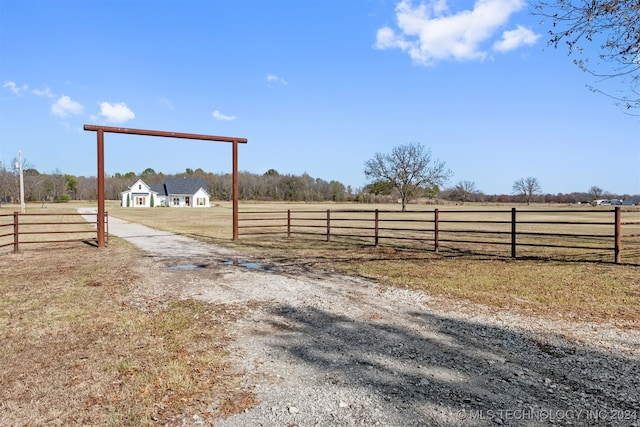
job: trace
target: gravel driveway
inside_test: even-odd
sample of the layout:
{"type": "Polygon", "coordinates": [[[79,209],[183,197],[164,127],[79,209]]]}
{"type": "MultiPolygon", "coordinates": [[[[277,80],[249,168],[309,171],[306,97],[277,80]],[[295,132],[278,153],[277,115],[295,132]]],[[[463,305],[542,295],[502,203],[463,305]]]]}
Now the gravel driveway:
{"type": "MultiPolygon", "coordinates": [[[[137,291],[141,294],[170,293],[183,298],[194,298],[215,303],[250,304],[251,310],[229,328],[235,343],[232,350],[236,368],[245,373],[245,387],[256,392],[258,405],[232,417],[216,421],[216,426],[496,426],[589,425],[640,426],[640,331],[633,329],[618,329],[609,325],[546,320],[443,299],[412,291],[384,287],[365,279],[318,271],[308,271],[246,259],[234,251],[109,217],[109,233],[127,239],[148,254],[150,262],[162,267],[154,286],[137,291]]],[[[185,414],[172,425],[209,425],[200,414],[185,414]]],[[[211,402],[209,410],[215,413],[218,402],[211,402]]]]}

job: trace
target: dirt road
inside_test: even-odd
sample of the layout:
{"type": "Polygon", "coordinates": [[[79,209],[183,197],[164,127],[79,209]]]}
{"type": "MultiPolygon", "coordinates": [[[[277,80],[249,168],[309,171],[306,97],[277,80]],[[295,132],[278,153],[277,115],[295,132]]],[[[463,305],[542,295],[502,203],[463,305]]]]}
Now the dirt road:
{"type": "MultiPolygon", "coordinates": [[[[244,386],[256,392],[258,405],[215,424],[221,426],[326,426],[373,425],[390,426],[597,425],[640,426],[640,333],[635,330],[621,330],[609,325],[556,321],[494,311],[485,307],[432,297],[418,292],[388,288],[363,279],[318,271],[306,271],[270,264],[268,260],[249,260],[229,249],[170,234],[110,217],[109,231],[141,248],[160,271],[152,284],[135,292],[140,296],[171,294],[179,298],[194,298],[215,303],[251,304],[247,315],[229,327],[235,341],[233,352],[236,368],[246,373],[244,386]]],[[[207,425],[201,414],[183,414],[174,425],[207,425]]],[[[209,410],[215,413],[218,402],[211,402],[209,410]]]]}

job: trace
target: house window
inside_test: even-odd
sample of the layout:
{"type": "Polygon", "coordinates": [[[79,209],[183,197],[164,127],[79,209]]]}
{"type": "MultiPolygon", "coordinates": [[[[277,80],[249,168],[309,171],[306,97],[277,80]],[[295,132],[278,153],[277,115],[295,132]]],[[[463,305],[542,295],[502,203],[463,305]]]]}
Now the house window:
{"type": "Polygon", "coordinates": [[[180,204],[180,199],[176,197],[177,198],[173,198],[173,205],[175,206],[179,206],[180,204]]]}
{"type": "Polygon", "coordinates": [[[205,198],[196,198],[196,202],[197,206],[204,206],[205,204],[205,198]]]}
{"type": "Polygon", "coordinates": [[[136,197],[135,200],[135,204],[141,206],[145,206],[146,204],[146,197],[136,197]]]}
{"type": "Polygon", "coordinates": [[[139,190],[143,189],[142,188],[141,184],[139,184],[139,190]]]}

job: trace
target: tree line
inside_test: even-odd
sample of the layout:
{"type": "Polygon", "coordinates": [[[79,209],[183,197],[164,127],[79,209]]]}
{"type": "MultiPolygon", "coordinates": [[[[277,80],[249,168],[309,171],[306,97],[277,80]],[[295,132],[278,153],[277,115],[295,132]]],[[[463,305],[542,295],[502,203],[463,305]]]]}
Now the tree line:
{"type": "MultiPolygon", "coordinates": [[[[328,181],[305,174],[299,175],[281,174],[272,169],[263,174],[239,172],[239,198],[243,200],[288,201],[330,201],[341,202],[353,200],[355,191],[336,180],[328,181]]],[[[97,178],[65,174],[58,170],[51,173],[42,173],[32,167],[26,167],[23,174],[25,202],[66,202],[72,200],[97,200],[97,178]]],[[[118,173],[105,177],[105,198],[109,200],[119,200],[121,192],[125,191],[139,178],[150,184],[162,184],[166,178],[195,178],[204,180],[212,200],[232,200],[232,175],[206,172],[201,169],[186,169],[184,173],[166,174],[148,168],[139,173],[132,172],[118,173]]],[[[0,203],[19,203],[19,176],[13,168],[0,164],[0,203]]]]}
{"type": "MultiPolygon", "coordinates": [[[[514,183],[514,192],[509,194],[483,194],[472,181],[461,181],[449,187],[442,186],[443,179],[436,183],[424,180],[418,185],[407,181],[403,190],[399,190],[388,180],[376,179],[362,188],[354,189],[338,181],[328,181],[305,174],[300,175],[282,174],[273,168],[263,174],[239,172],[239,199],[247,201],[332,202],[377,203],[401,203],[404,195],[405,203],[416,202],[434,204],[444,200],[462,204],[469,202],[502,203],[526,202],[565,203],[588,202],[601,198],[612,198],[627,199],[632,196],[611,194],[595,186],[583,192],[548,194],[543,193],[536,178],[525,178],[514,183]]],[[[25,201],[47,203],[97,199],[97,177],[73,176],[57,170],[52,173],[42,173],[29,165],[24,171],[24,183],[25,201]]],[[[183,173],[167,174],[148,168],[138,173],[132,172],[118,173],[105,177],[105,197],[109,200],[120,200],[120,194],[139,178],[150,184],[161,184],[166,178],[175,177],[197,178],[204,180],[213,200],[229,201],[232,197],[232,174],[206,172],[201,169],[186,169],[183,173]]],[[[19,203],[19,177],[14,169],[0,163],[0,203],[19,203]]],[[[441,175],[447,177],[448,171],[442,162],[436,161],[441,175]]],[[[413,146],[410,150],[412,156],[425,148],[413,146]]],[[[422,167],[433,163],[431,159],[426,163],[422,157],[422,167]]],[[[377,160],[384,160],[384,155],[378,155],[377,160]]],[[[400,146],[395,149],[403,150],[407,146],[400,146]]],[[[410,161],[410,156],[404,160],[410,161]]]]}

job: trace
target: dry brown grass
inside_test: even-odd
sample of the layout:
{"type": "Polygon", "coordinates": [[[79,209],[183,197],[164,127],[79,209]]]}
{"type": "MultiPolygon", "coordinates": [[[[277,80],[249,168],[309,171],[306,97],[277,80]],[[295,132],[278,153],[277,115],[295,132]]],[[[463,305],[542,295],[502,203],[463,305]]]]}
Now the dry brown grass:
{"type": "Polygon", "coordinates": [[[99,250],[82,244],[34,247],[19,254],[0,256],[0,340],[0,425],[100,425],[119,426],[162,425],[180,413],[223,416],[239,411],[253,404],[253,394],[239,387],[239,375],[230,368],[225,347],[229,342],[224,325],[240,314],[243,308],[209,304],[192,300],[171,300],[142,309],[131,304],[131,291],[143,279],[136,267],[141,257],[132,247],[113,238],[107,249],[99,250]],[[218,403],[216,414],[207,412],[211,403],[218,403]]]}

